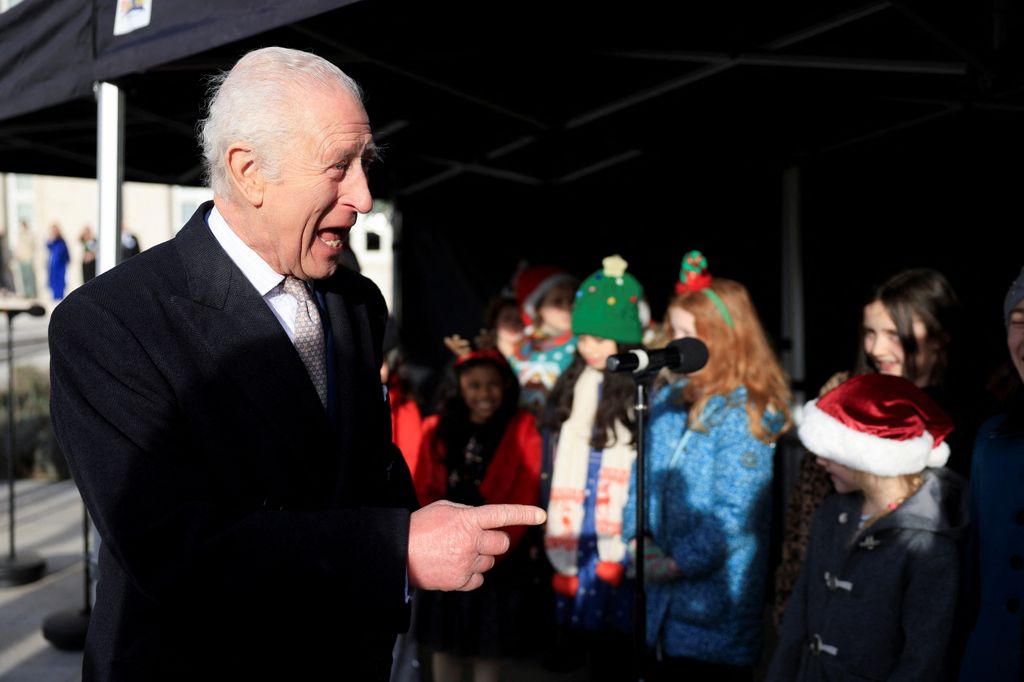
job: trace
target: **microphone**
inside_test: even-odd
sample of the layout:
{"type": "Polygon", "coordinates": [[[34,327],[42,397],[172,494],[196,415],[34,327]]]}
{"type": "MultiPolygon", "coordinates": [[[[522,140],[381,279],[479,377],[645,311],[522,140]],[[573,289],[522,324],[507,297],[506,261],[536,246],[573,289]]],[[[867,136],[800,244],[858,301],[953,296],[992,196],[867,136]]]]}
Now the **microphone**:
{"type": "Polygon", "coordinates": [[[655,371],[665,367],[676,373],[688,374],[703,368],[708,360],[708,350],[705,344],[696,338],[688,337],[670,342],[664,349],[648,351],[640,349],[610,356],[606,363],[606,369],[610,372],[632,372],[655,371]]]}

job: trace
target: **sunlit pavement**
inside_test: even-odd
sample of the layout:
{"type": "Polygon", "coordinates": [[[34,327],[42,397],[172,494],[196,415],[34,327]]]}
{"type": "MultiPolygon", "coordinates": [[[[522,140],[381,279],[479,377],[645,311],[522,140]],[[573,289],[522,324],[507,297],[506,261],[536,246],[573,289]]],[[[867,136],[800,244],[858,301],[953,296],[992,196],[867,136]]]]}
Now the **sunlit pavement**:
{"type": "MultiPolygon", "coordinates": [[[[18,556],[34,553],[46,560],[45,574],[40,580],[20,586],[0,588],[0,680],[7,682],[73,682],[81,679],[81,653],[59,651],[42,636],[42,624],[47,617],[56,613],[81,609],[85,602],[83,567],[84,547],[82,525],[84,512],[79,494],[71,480],[53,483],[27,480],[16,482],[16,504],[15,549],[18,556]]],[[[5,557],[9,553],[8,483],[4,479],[0,493],[0,517],[3,521],[2,551],[5,557]]]]}

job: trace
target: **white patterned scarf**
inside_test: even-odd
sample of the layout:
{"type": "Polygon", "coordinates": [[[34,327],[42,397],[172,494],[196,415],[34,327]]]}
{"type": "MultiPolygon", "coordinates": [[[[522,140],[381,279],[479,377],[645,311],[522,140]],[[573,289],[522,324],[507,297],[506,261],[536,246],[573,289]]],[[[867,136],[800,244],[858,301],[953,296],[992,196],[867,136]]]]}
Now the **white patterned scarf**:
{"type": "Polygon", "coordinates": [[[583,522],[585,501],[588,494],[596,494],[596,524],[598,552],[601,561],[622,562],[627,548],[622,538],[622,512],[627,500],[631,470],[636,453],[630,430],[618,420],[614,426],[614,443],[603,449],[597,491],[587,491],[587,478],[592,435],[603,373],[588,366],[582,371],[573,388],[573,404],[570,416],[562,425],[555,453],[545,541],[546,552],[557,573],[573,576],[578,574],[578,546],[583,522]]]}

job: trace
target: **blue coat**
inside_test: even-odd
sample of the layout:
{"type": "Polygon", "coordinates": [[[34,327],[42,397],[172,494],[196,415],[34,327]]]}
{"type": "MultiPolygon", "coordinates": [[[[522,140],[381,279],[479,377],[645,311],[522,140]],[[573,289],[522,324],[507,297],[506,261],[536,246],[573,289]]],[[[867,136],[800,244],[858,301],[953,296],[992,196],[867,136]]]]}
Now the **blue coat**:
{"type": "Polygon", "coordinates": [[[46,243],[49,250],[48,271],[49,285],[55,300],[63,300],[66,283],[66,269],[70,259],[67,245],[63,238],[59,237],[46,243]]]}
{"type": "MultiPolygon", "coordinates": [[[[747,390],[741,386],[727,396],[713,396],[706,404],[701,421],[707,431],[687,429],[688,410],[676,401],[681,384],[662,387],[652,399],[646,468],[647,530],[659,547],[676,560],[683,577],[667,583],[645,583],[647,596],[647,637],[650,647],[660,642],[666,655],[733,665],[752,665],[759,657],[763,627],[764,591],[768,569],[768,550],[774,445],[761,442],[750,431],[746,408],[747,390]]],[[[631,490],[625,513],[624,537],[635,537],[636,489],[631,490]]],[[[779,415],[766,415],[770,432],[780,431],[783,421],[779,415]]]]}
{"type": "Polygon", "coordinates": [[[1023,675],[1022,652],[1024,645],[1024,506],[1021,484],[1024,479],[1024,421],[1018,413],[1017,419],[1008,419],[1007,415],[1000,415],[986,422],[979,431],[974,450],[970,483],[970,510],[972,525],[966,569],[968,579],[964,597],[969,611],[976,618],[968,643],[961,671],[961,680],[1018,679],[1023,675]]]}

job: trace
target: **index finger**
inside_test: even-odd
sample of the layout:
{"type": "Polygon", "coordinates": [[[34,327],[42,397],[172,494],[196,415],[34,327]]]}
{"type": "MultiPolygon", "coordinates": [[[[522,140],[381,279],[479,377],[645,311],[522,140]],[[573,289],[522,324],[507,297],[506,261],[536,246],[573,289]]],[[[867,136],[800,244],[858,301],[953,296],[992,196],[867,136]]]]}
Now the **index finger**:
{"type": "Polygon", "coordinates": [[[509,526],[526,525],[541,525],[546,519],[546,512],[541,508],[529,505],[505,504],[490,504],[467,510],[471,515],[471,519],[482,529],[495,529],[509,526]]]}

